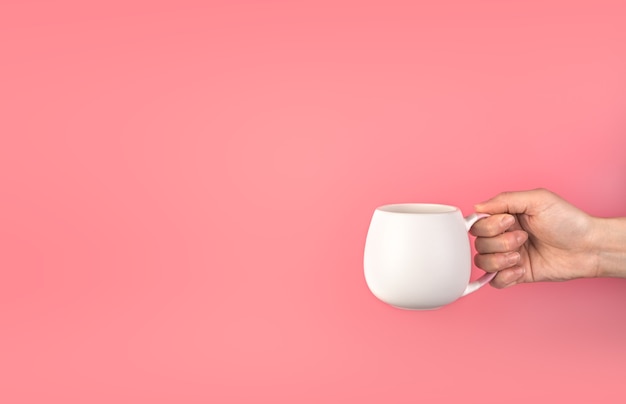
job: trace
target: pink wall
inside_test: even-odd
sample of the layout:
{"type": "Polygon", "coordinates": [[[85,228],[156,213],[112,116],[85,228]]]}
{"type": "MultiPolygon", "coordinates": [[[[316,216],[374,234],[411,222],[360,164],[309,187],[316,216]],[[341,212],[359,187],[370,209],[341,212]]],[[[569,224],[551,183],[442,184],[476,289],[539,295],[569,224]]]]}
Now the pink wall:
{"type": "Polygon", "coordinates": [[[439,202],[457,205],[468,215],[473,204],[505,190],[548,187],[595,215],[626,215],[626,7],[624,2],[585,1],[309,2],[103,2],[40,2],[11,0],[0,5],[0,403],[233,403],[237,402],[328,403],[501,402],[616,402],[625,400],[626,281],[605,279],[519,286],[505,291],[488,288],[435,312],[400,311],[380,303],[367,290],[362,273],[362,252],[370,215],[377,205],[392,202],[439,202]]]}

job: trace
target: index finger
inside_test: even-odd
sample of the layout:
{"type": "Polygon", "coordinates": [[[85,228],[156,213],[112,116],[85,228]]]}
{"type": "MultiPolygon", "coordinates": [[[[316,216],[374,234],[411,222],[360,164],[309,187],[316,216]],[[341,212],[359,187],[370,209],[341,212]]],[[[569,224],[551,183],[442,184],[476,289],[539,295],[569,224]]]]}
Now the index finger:
{"type": "Polygon", "coordinates": [[[478,237],[493,237],[503,233],[509,229],[515,222],[514,216],[507,214],[496,214],[479,220],[471,227],[470,232],[471,234],[478,237]]]}

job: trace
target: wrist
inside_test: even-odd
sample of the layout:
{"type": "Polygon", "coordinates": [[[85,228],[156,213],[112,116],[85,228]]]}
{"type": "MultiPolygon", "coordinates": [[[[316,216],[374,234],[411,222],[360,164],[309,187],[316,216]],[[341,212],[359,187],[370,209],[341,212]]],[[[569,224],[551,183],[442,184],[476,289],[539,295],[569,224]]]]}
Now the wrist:
{"type": "Polygon", "coordinates": [[[594,227],[591,238],[591,250],[594,257],[594,277],[605,277],[626,278],[626,218],[594,218],[594,227]]]}

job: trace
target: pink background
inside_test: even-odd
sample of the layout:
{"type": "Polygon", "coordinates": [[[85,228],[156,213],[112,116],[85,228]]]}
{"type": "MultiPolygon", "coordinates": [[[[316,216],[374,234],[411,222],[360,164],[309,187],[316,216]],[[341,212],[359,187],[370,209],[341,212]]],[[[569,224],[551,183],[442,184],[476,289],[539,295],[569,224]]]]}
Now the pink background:
{"type": "Polygon", "coordinates": [[[626,281],[605,279],[519,286],[505,291],[488,288],[435,312],[415,312],[396,310],[376,300],[367,290],[362,273],[362,252],[372,209],[389,202],[439,202],[457,205],[468,215],[473,204],[506,190],[547,187],[596,216],[626,215],[626,3],[619,1],[488,1],[132,2],[59,2],[4,0],[0,6],[0,403],[55,403],[416,402],[623,402],[626,353],[626,281]]]}

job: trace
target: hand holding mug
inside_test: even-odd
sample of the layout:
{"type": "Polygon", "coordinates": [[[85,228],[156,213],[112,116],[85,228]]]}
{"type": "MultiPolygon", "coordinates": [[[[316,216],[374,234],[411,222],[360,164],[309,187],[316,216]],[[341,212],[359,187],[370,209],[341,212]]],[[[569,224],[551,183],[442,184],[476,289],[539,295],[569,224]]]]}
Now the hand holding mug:
{"type": "Polygon", "coordinates": [[[492,214],[489,218],[481,221],[472,228],[472,232],[477,238],[475,243],[478,254],[475,260],[478,267],[497,275],[492,282],[493,286],[501,288],[523,283],[542,281],[562,281],[580,278],[601,277],[626,277],[626,218],[600,218],[591,216],[567,202],[557,195],[544,189],[502,193],[491,199],[475,206],[477,211],[492,214]]]}

